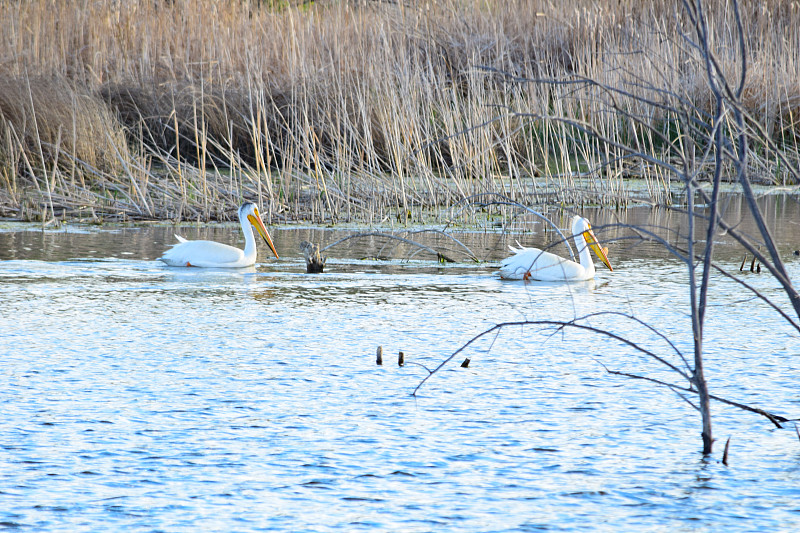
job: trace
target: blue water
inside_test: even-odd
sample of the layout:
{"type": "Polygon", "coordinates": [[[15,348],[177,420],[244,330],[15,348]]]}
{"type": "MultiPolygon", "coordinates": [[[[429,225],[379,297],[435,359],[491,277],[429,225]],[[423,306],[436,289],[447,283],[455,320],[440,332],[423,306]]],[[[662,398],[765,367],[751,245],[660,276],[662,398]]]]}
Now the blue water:
{"type": "MultiPolygon", "coordinates": [[[[517,325],[481,338],[430,379],[414,397],[413,390],[431,369],[479,333],[505,321],[565,320],[606,310],[634,315],[660,329],[688,359],[692,354],[683,265],[666,257],[637,257],[612,251],[615,273],[600,269],[596,281],[570,285],[501,282],[491,263],[443,265],[427,260],[398,261],[362,259],[363,250],[350,250],[330,259],[326,275],[305,275],[294,231],[275,232],[283,258],[240,271],[167,268],[154,260],[166,240],[163,228],[30,232],[7,230],[3,259],[0,263],[0,462],[0,526],[10,530],[52,531],[794,531],[800,528],[800,441],[792,423],[780,430],[761,417],[713,402],[715,452],[702,457],[699,413],[670,389],[605,373],[604,367],[686,384],[624,345],[589,331],[517,325]],[[726,438],[731,438],[729,467],[720,463],[726,438]],[[376,366],[376,347],[383,346],[383,366],[376,366]],[[396,365],[401,350],[407,365],[396,365]],[[133,252],[121,242],[137,242],[133,252]]],[[[708,319],[706,367],[712,393],[800,419],[800,345],[797,332],[737,286],[719,278],[708,319]]],[[[621,333],[679,365],[681,359],[659,338],[620,315],[602,315],[585,322],[621,333]]],[[[746,274],[747,281],[784,304],[776,283],[766,275],[746,274]]],[[[492,236],[481,245],[499,256],[509,236],[492,236]]],[[[788,260],[792,278],[800,280],[800,261],[788,260]]],[[[739,270],[732,254],[725,265],[739,270]]]]}

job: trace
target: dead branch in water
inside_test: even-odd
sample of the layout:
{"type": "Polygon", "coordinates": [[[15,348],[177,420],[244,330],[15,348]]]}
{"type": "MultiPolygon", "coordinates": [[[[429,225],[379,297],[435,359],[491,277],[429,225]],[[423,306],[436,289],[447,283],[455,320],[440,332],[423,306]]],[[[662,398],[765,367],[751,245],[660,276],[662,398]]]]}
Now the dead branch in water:
{"type": "MultiPolygon", "coordinates": [[[[568,251],[572,260],[575,260],[575,254],[570,244],[570,240],[552,220],[540,212],[535,210],[500,193],[480,193],[466,198],[454,205],[453,209],[458,208],[460,204],[465,204],[464,208],[477,206],[483,208],[491,206],[509,206],[523,211],[529,214],[533,214],[546,223],[560,236],[568,251]],[[488,198],[488,200],[483,199],[488,198]]],[[[452,221],[448,221],[446,226],[450,225],[452,221]]]]}
{"type": "MultiPolygon", "coordinates": [[[[624,336],[611,331],[580,323],[585,320],[603,315],[614,315],[629,319],[653,331],[678,354],[683,361],[688,364],[680,350],[664,335],[658,332],[656,328],[631,315],[617,312],[598,312],[568,321],[546,320],[525,320],[500,323],[476,335],[460,347],[437,366],[419,383],[412,393],[415,397],[419,390],[430,378],[471,345],[483,338],[492,334],[499,334],[504,328],[526,326],[555,327],[557,332],[566,328],[579,329],[608,337],[659,363],[683,378],[689,383],[688,387],[641,375],[609,369],[606,365],[598,361],[609,374],[640,380],[666,387],[674,391],[680,391],[696,395],[700,393],[694,385],[696,381],[692,373],[687,372],[671,363],[663,356],[636,343],[624,336]]],[[[709,398],[733,407],[763,416],[778,428],[783,428],[782,424],[799,419],[781,416],[760,408],[751,406],[710,394],[709,398]]]]}
{"type": "MultiPolygon", "coordinates": [[[[487,72],[505,77],[509,83],[549,87],[558,97],[554,98],[561,107],[561,100],[593,101],[604,107],[601,114],[631,125],[631,135],[621,136],[597,125],[585,112],[570,115],[549,109],[524,111],[506,106],[508,116],[536,127],[559,127],[564,137],[576,138],[579,150],[603,152],[606,159],[622,162],[628,155],[647,167],[681,183],[686,200],[687,228],[680,237],[685,251],[661,239],[663,245],[684,263],[686,268],[693,351],[692,365],[682,358],[688,370],[680,369],[663,358],[620,335],[572,321],[528,321],[499,324],[470,341],[448,358],[443,364],[480,337],[510,325],[530,325],[577,328],[608,336],[638,351],[689,381],[689,387],[682,389],[675,385],[626,372],[618,374],[667,386],[674,391],[683,390],[697,395],[697,408],[701,414],[703,453],[710,454],[713,446],[710,400],[720,400],[710,394],[704,368],[704,333],[712,290],[711,273],[720,270],[713,260],[718,234],[727,234],[752,255],[751,270],[756,271],[756,260],[780,283],[796,314],[800,319],[800,295],[788,275],[752,188],[750,172],[754,144],[779,153],[772,140],[764,137],[765,128],[748,114],[743,98],[748,69],[747,39],[738,1],[732,0],[727,29],[732,37],[722,61],[713,46],[720,46],[702,0],[683,0],[682,18],[676,20],[679,37],[670,41],[680,53],[680,59],[651,57],[678,76],[677,66],[703,80],[711,98],[699,104],[666,75],[656,84],[643,79],[638,71],[621,68],[621,81],[611,82],[575,72],[564,78],[528,78],[487,66],[487,72]],[[723,180],[734,180],[740,187],[747,211],[757,225],[759,240],[740,231],[737,223],[724,218],[720,205],[723,180]],[[657,144],[664,150],[653,151],[642,149],[646,143],[657,144]],[[559,93],[566,83],[571,86],[568,94],[559,93]],[[731,72],[739,75],[733,83],[728,80],[731,72]],[[710,183],[710,190],[700,182],[705,179],[710,183]],[[663,115],[663,120],[651,120],[656,115],[663,115]]],[[[777,425],[786,420],[765,411],[725,400],[730,404],[764,416],[777,425]]],[[[800,173],[792,161],[776,153],[777,157],[796,181],[800,173]]],[[[789,319],[789,323],[797,329],[797,321],[789,319]]]]}
{"type": "MultiPolygon", "coordinates": [[[[458,262],[442,251],[410,239],[389,233],[381,232],[361,232],[340,239],[324,247],[321,251],[325,251],[331,248],[349,240],[354,239],[370,237],[379,237],[392,240],[412,246],[436,256],[438,261],[451,263],[458,262]]],[[[467,247],[462,243],[447,233],[437,230],[417,230],[406,232],[409,234],[417,234],[429,232],[434,232],[449,238],[461,246],[472,260],[477,260],[475,254],[467,247]]]]}

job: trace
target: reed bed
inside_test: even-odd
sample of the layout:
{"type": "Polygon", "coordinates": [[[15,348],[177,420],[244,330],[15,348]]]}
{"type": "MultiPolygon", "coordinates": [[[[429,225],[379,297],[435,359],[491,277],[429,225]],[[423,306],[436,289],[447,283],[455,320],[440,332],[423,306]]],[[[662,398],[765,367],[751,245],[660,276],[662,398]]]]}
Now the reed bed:
{"type": "MultiPolygon", "coordinates": [[[[560,2],[517,0],[453,0],[438,2],[318,1],[312,3],[194,0],[81,0],[74,2],[31,1],[0,3],[0,175],[0,216],[47,221],[60,218],[113,219],[226,220],[244,198],[258,202],[271,222],[299,220],[380,222],[390,217],[407,223],[433,219],[470,196],[492,192],[527,205],[568,204],[624,205],[633,201],[671,203],[671,175],[598,139],[598,135],[656,158],[669,159],[703,148],[701,141],[689,142],[680,130],[687,116],[700,115],[713,104],[701,60],[681,34],[681,7],[665,0],[575,0],[566,7],[560,2]]],[[[800,47],[800,6],[777,0],[744,5],[748,74],[742,99],[756,143],[750,145],[753,177],[765,184],[797,184],[800,84],[797,51],[800,47]]],[[[714,48],[734,79],[737,75],[735,23],[727,1],[705,1],[714,48]]],[[[703,176],[704,158],[696,157],[698,175],[703,176]]]]}

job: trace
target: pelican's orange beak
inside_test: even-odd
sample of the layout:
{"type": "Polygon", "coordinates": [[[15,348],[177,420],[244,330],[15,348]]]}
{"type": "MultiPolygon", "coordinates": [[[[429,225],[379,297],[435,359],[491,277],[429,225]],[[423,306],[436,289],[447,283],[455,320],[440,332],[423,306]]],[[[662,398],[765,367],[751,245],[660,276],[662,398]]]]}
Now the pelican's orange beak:
{"type": "Polygon", "coordinates": [[[601,247],[598,241],[591,228],[588,228],[583,234],[586,241],[589,246],[595,253],[600,260],[612,271],[614,271],[608,259],[608,248],[601,247]]]}
{"type": "Polygon", "coordinates": [[[255,214],[248,215],[248,219],[251,224],[255,227],[257,231],[262,237],[268,245],[272,251],[276,258],[279,258],[278,254],[275,248],[271,238],[266,228],[261,219],[257,207],[253,213],[255,214]]]}

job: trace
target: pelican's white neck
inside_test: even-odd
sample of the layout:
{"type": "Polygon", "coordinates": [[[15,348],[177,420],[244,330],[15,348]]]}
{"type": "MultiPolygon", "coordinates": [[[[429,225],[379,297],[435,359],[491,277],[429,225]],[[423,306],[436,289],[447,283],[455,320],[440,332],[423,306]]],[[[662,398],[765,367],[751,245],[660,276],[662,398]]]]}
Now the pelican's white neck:
{"type": "Polygon", "coordinates": [[[252,226],[248,219],[246,213],[242,213],[240,216],[240,222],[242,231],[244,235],[245,241],[244,253],[245,257],[250,258],[251,256],[255,257],[257,253],[256,242],[252,226]]]}
{"type": "Polygon", "coordinates": [[[591,277],[594,275],[595,269],[588,245],[583,234],[588,228],[586,222],[580,217],[575,216],[572,229],[574,242],[578,251],[580,264],[585,268],[588,276],[591,277]]]}

